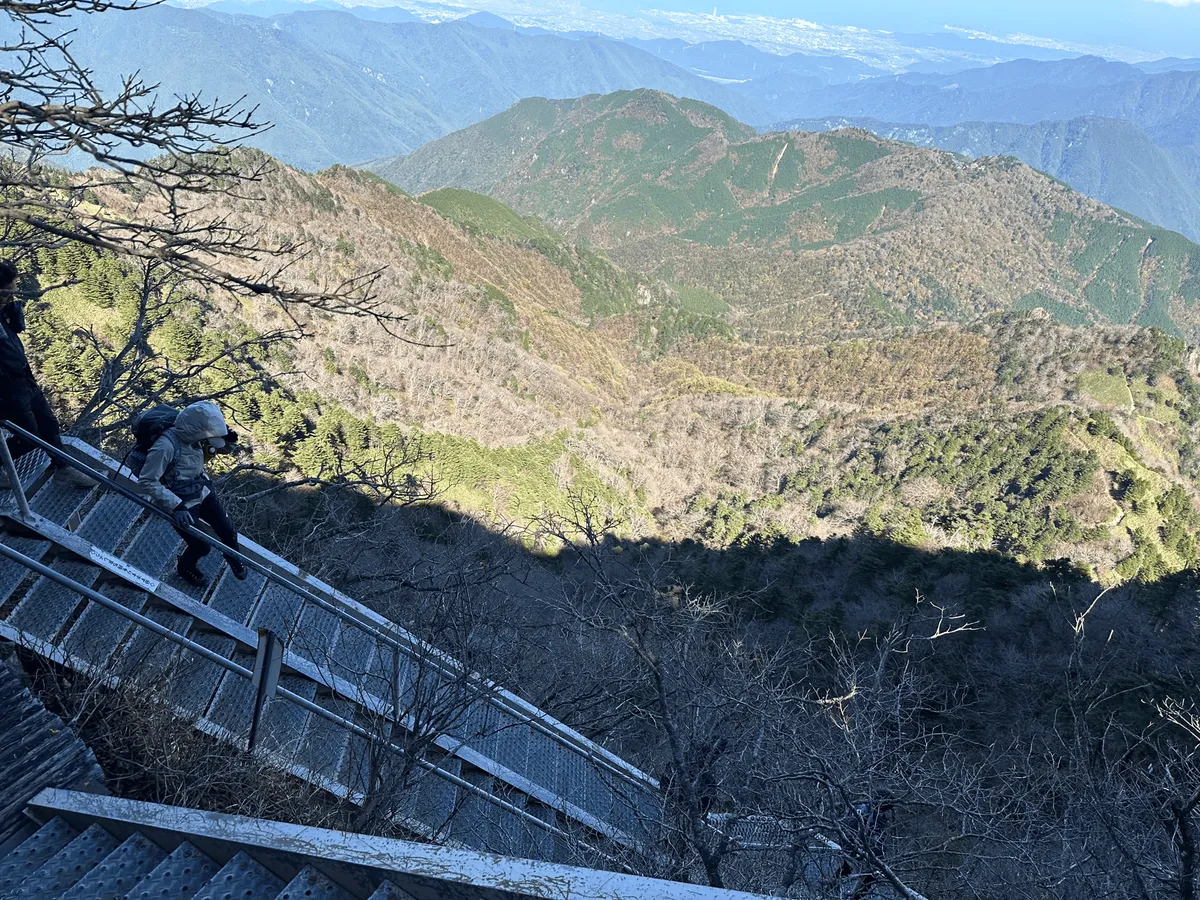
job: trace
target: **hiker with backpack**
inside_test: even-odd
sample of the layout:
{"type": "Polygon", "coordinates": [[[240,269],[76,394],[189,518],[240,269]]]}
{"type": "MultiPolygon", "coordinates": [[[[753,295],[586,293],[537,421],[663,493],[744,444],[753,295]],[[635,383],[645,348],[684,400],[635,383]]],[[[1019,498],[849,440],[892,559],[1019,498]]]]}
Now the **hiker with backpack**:
{"type": "MultiPolygon", "coordinates": [[[[237,452],[238,434],[230,430],[219,407],[211,401],[199,401],[177,412],[172,407],[158,406],[142,414],[133,428],[137,443],[128,460],[129,467],[138,477],[138,492],[170,514],[186,545],[177,562],[177,572],[184,582],[202,588],[207,582],[198,567],[199,560],[210,552],[208,543],[188,533],[187,529],[199,521],[209,525],[219,540],[229,548],[238,549],[238,535],[223,508],[205,471],[206,461],[215,454],[237,452]]],[[[246,579],[248,572],[242,561],[231,556],[225,556],[232,573],[239,580],[246,579]]]]}
{"type": "MultiPolygon", "coordinates": [[[[58,421],[31,370],[20,335],[25,329],[24,305],[17,297],[19,274],[12,262],[0,261],[0,420],[7,420],[31,433],[58,450],[65,452],[58,421]]],[[[51,472],[61,472],[64,479],[80,486],[92,486],[94,480],[53,458],[50,462],[51,472]]],[[[8,440],[9,452],[15,460],[34,449],[36,445],[18,434],[8,440]]],[[[7,474],[0,470],[0,489],[7,486],[7,474]]]]}

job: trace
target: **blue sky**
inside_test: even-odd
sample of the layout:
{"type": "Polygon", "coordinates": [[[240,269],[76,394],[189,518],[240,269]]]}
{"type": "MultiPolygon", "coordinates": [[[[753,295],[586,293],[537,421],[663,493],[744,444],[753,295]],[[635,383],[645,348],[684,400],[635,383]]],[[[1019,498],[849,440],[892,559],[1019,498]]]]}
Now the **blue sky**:
{"type": "Polygon", "coordinates": [[[639,7],[711,12],[715,1],[719,13],[760,13],[774,16],[803,18],[826,24],[849,25],[898,31],[931,31],[949,25],[1005,34],[1019,32],[1068,41],[1105,45],[1114,44],[1184,56],[1200,56],[1200,0],[1019,0],[787,0],[597,0],[584,4],[631,12],[639,7]]]}

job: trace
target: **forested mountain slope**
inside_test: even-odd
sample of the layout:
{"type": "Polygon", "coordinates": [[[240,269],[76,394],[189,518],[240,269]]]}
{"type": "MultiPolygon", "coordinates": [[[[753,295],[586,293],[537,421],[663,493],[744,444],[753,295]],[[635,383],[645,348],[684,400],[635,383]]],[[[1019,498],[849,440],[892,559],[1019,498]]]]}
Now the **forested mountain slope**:
{"type": "Polygon", "coordinates": [[[769,131],[826,131],[849,127],[862,128],[883,138],[942,149],[975,157],[1009,155],[1070,185],[1073,189],[1160,226],[1180,232],[1193,241],[1200,239],[1200,182],[1191,168],[1185,148],[1157,147],[1139,127],[1128,121],[1096,117],[1044,122],[1031,125],[1006,122],[970,122],[941,126],[890,123],[864,118],[834,117],[796,120],[774,127],[769,131]]]}
{"type": "MultiPolygon", "coordinates": [[[[914,547],[996,551],[1032,563],[1065,557],[1102,580],[1155,579],[1190,566],[1196,555],[1197,385],[1183,342],[1145,328],[1068,328],[1036,312],[865,339],[824,339],[782,330],[738,336],[737,311],[711,292],[631,271],[484,196],[450,189],[415,199],[370,176],[340,167],[314,177],[283,168],[264,185],[264,202],[227,212],[248,219],[266,237],[309,241],[314,254],[300,275],[313,283],[356,267],[389,267],[380,288],[393,309],[408,315],[404,345],[378,325],[316,315],[247,370],[220,371],[221,383],[239,384],[259,366],[282,373],[260,388],[237,390],[227,399],[237,420],[252,424],[263,451],[301,479],[385,466],[390,443],[404,438],[425,449],[414,474],[437,485],[438,501],[500,528],[518,527],[535,546],[546,515],[566,515],[579,495],[603,504],[627,534],[736,546],[868,533],[914,547]]],[[[39,367],[64,398],[87,396],[103,358],[78,328],[95,331],[102,345],[120,346],[131,323],[135,276],[109,260],[60,254],[43,262],[45,278],[80,277],[84,284],[60,290],[32,319],[39,367]]],[[[153,341],[166,359],[204,359],[237,335],[270,333],[288,323],[270,308],[227,308],[197,299],[172,310],[153,341]]],[[[119,211],[128,199],[106,198],[119,211]]]]}
{"type": "MultiPolygon", "coordinates": [[[[386,265],[377,289],[391,323],[229,296],[70,244],[25,261],[26,277],[52,289],[29,309],[31,359],[68,422],[115,449],[128,445],[128,414],[157,390],[168,400],[214,396],[254,449],[219,484],[242,530],[442,646],[663,779],[693,777],[705,787],[705,812],[840,825],[861,798],[895,801],[887,835],[890,870],[932,896],[1086,898],[1186,866],[1160,816],[1195,755],[1188,723],[1195,685],[1200,390],[1194,353],[1160,330],[1128,326],[1064,327],[1037,310],[861,338],[740,336],[730,323],[736,312],[712,293],[631,270],[484,195],[448,188],[414,198],[370,175],[339,166],[314,176],[281,166],[263,182],[258,203],[220,194],[205,212],[251,226],[266,240],[305,241],[311,252],[289,272],[300,290],[386,265]],[[1114,849],[1137,842],[1136,864],[1111,867],[1114,849]],[[813,786],[794,779],[815,758],[823,765],[813,786]]],[[[794,866],[718,847],[705,875],[690,844],[670,847],[668,876],[786,894],[797,886],[794,866]]],[[[147,210],[144,198],[99,186],[89,200],[122,217],[147,210]]],[[[687,807],[665,791],[669,823],[688,823],[687,807]]],[[[832,899],[845,884],[814,881],[812,891],[832,899]]],[[[254,167],[262,157],[242,150],[229,163],[254,167]]]]}
{"type": "Polygon", "coordinates": [[[1154,325],[1175,334],[1196,335],[1200,248],[1183,238],[1097,203],[1008,157],[976,160],[881,139],[863,132],[757,134],[713,107],[645,90],[556,102],[527,101],[486,122],[428,145],[407,157],[371,164],[372,170],[416,193],[449,184],[484,191],[524,213],[540,215],[572,236],[611,249],[617,260],[635,269],[705,289],[732,306],[731,322],[746,336],[785,342],[802,335],[840,335],[899,325],[969,320],[990,312],[1041,307],[1065,323],[1103,322],[1154,325]]]}

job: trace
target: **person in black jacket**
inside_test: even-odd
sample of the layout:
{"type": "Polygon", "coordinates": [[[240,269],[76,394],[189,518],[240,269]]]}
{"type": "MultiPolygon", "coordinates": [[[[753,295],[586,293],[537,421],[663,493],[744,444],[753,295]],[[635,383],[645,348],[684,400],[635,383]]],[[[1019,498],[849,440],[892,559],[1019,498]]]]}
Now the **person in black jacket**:
{"type": "MultiPolygon", "coordinates": [[[[34,434],[50,445],[65,452],[57,419],[44,394],[34,378],[20,336],[25,328],[23,303],[18,300],[17,289],[19,277],[16,267],[7,261],[0,261],[0,420],[6,420],[34,434]]],[[[14,460],[35,448],[31,441],[14,434],[7,443],[14,460]]],[[[93,483],[86,476],[51,459],[51,469],[61,470],[65,478],[84,485],[93,483]]],[[[0,472],[0,482],[6,482],[7,476],[0,472]]]]}

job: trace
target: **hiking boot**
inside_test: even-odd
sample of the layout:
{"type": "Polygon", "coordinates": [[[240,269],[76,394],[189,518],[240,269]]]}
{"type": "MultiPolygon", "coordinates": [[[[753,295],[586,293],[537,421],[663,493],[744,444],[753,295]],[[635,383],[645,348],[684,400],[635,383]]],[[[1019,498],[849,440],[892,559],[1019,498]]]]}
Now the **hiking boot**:
{"type": "Polygon", "coordinates": [[[241,560],[235,558],[231,558],[227,560],[231,573],[238,581],[245,581],[249,574],[249,570],[241,560]]]}
{"type": "Polygon", "coordinates": [[[179,577],[184,581],[193,587],[202,588],[207,585],[207,579],[199,569],[193,565],[187,565],[181,560],[177,562],[176,570],[179,577]]]}

